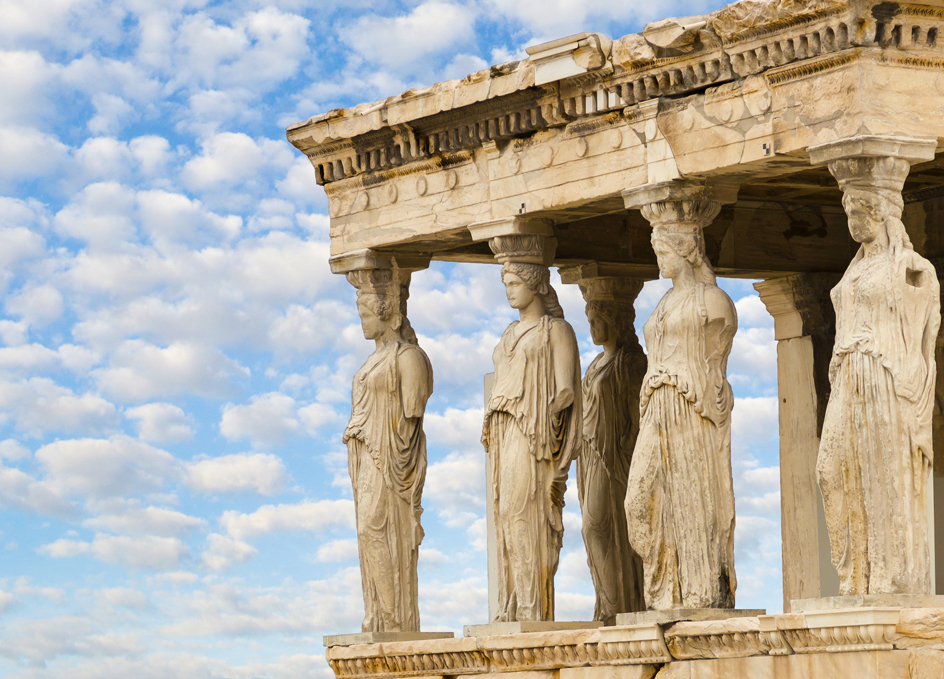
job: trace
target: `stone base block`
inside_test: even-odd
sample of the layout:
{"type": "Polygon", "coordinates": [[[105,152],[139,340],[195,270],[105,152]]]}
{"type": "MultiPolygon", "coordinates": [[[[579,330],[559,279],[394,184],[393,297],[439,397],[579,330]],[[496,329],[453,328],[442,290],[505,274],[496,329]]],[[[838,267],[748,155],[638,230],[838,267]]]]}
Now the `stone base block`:
{"type": "Polygon", "coordinates": [[[477,625],[464,625],[464,637],[479,637],[536,632],[546,632],[589,629],[595,629],[603,626],[602,621],[520,621],[516,622],[501,622],[477,625]]]}
{"type": "Polygon", "coordinates": [[[682,621],[700,621],[723,620],[731,618],[756,617],[767,614],[765,609],[731,609],[709,608],[679,608],[659,611],[648,611],[617,614],[616,619],[616,625],[631,625],[654,624],[666,625],[682,621]]]}
{"type": "Polygon", "coordinates": [[[923,595],[876,594],[878,595],[860,595],[829,597],[793,600],[789,604],[792,613],[803,613],[815,611],[877,607],[888,608],[944,608],[944,596],[923,595]]]}
{"type": "Polygon", "coordinates": [[[324,647],[350,646],[368,644],[408,641],[415,641],[454,638],[454,633],[450,632],[364,632],[338,635],[323,636],[324,647]]]}

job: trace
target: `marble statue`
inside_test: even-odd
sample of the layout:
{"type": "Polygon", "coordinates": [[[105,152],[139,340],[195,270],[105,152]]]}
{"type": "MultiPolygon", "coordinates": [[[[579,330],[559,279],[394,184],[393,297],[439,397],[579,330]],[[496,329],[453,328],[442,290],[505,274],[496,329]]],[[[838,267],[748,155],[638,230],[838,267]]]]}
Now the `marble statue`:
{"type": "Polygon", "coordinates": [[[646,357],[635,334],[633,302],[644,281],[630,278],[597,278],[581,281],[580,286],[587,303],[586,310],[593,342],[603,347],[603,352],[596,357],[587,369],[582,385],[584,414],[583,425],[583,450],[577,461],[577,482],[582,515],[582,533],[596,595],[594,618],[612,626],[618,613],[645,610],[642,561],[629,543],[624,507],[630,464],[639,426],[639,392],[646,369],[646,357]]]}
{"type": "Polygon", "coordinates": [[[501,269],[509,304],[520,312],[520,321],[513,322],[504,332],[494,352],[495,381],[485,412],[482,440],[491,459],[493,506],[498,553],[499,609],[494,622],[554,620],[554,582],[563,536],[562,514],[566,481],[571,462],[580,452],[582,418],[579,356],[575,334],[564,318],[545,265],[506,261],[501,269]]]}
{"type": "Polygon", "coordinates": [[[418,632],[420,628],[417,591],[417,556],[424,533],[420,523],[422,493],[427,465],[423,415],[433,387],[431,364],[418,343],[406,316],[409,275],[389,269],[350,272],[347,277],[357,289],[357,305],[365,338],[376,341],[376,349],[354,376],[352,392],[352,415],[342,438],[348,447],[349,468],[354,494],[359,553],[365,608],[363,632],[418,632]]]}
{"type": "MultiPolygon", "coordinates": [[[[733,395],[726,377],[726,366],[737,324],[736,310],[730,298],[719,288],[705,254],[702,230],[690,214],[683,219],[665,221],[649,218],[654,226],[652,242],[662,276],[673,279],[673,287],[665,294],[643,328],[649,362],[640,397],[641,423],[629,474],[626,505],[630,542],[644,562],[646,607],[656,610],[679,608],[734,608],[736,582],[733,547],[735,512],[730,452],[730,432],[733,395]]],[[[688,204],[685,210],[699,210],[698,205],[688,204]]]]}
{"type": "Polygon", "coordinates": [[[932,264],[915,252],[901,220],[903,202],[900,191],[908,163],[896,158],[865,159],[855,158],[838,161],[829,167],[844,189],[843,203],[853,239],[862,244],[838,285],[831,292],[836,318],[836,337],[829,369],[831,387],[816,467],[823,498],[833,562],[840,576],[840,594],[931,594],[927,509],[927,483],[932,461],[932,412],[935,390],[935,343],[940,323],[940,286],[932,264]],[[855,176],[864,174],[900,174],[898,186],[884,186],[872,179],[870,187],[856,186],[855,176]],[[903,163],[904,170],[881,172],[873,165],[903,163]],[[872,171],[861,171],[870,163],[872,171]]]}

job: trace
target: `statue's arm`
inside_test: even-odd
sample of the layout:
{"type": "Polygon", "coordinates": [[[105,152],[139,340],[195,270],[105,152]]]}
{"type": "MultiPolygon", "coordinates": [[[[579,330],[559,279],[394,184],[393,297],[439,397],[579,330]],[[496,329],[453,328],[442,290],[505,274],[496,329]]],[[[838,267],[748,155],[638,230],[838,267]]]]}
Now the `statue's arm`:
{"type": "Polygon", "coordinates": [[[550,410],[552,414],[558,414],[573,404],[576,390],[580,388],[580,384],[575,382],[575,376],[579,376],[579,355],[576,339],[573,331],[569,324],[563,323],[554,323],[551,328],[550,336],[556,389],[551,401],[550,410]]]}
{"type": "Polygon", "coordinates": [[[705,294],[705,305],[707,314],[706,329],[706,343],[705,350],[710,369],[720,368],[730,352],[734,335],[737,329],[737,316],[733,302],[724,291],[717,287],[707,287],[705,294]]]}
{"type": "Polygon", "coordinates": [[[418,418],[424,415],[426,403],[432,392],[432,373],[430,364],[422,350],[416,348],[405,351],[400,357],[399,364],[400,390],[404,415],[407,418],[418,418]]]}

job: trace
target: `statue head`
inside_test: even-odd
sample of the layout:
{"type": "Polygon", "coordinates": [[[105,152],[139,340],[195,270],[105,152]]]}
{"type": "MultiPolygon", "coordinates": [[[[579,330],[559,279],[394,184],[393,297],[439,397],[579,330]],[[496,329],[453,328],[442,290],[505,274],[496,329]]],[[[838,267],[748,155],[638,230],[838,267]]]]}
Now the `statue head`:
{"type": "Polygon", "coordinates": [[[706,256],[703,232],[700,226],[684,223],[662,223],[654,226],[651,240],[661,274],[666,278],[676,278],[685,266],[691,269],[697,282],[716,285],[715,277],[706,256]]]}
{"type": "Polygon", "coordinates": [[[643,280],[630,277],[600,277],[584,279],[579,284],[586,303],[586,312],[591,332],[592,341],[599,346],[613,344],[641,350],[635,331],[634,324],[635,316],[634,301],[643,286],[643,280]]]}
{"type": "Polygon", "coordinates": [[[850,234],[856,242],[882,244],[887,242],[890,247],[911,247],[910,239],[901,220],[904,205],[900,192],[881,188],[871,188],[849,187],[844,191],[842,203],[847,215],[850,234]]]}
{"type": "Polygon", "coordinates": [[[522,309],[529,305],[535,297],[541,300],[545,314],[560,318],[565,318],[557,297],[556,292],[550,284],[550,273],[548,267],[537,264],[506,261],[502,267],[502,280],[506,287],[509,302],[513,308],[522,309]]]}
{"type": "Polygon", "coordinates": [[[347,278],[357,290],[357,306],[365,338],[373,340],[393,339],[416,344],[417,338],[407,318],[407,301],[409,293],[410,274],[399,270],[389,269],[373,269],[348,272],[347,278]]]}

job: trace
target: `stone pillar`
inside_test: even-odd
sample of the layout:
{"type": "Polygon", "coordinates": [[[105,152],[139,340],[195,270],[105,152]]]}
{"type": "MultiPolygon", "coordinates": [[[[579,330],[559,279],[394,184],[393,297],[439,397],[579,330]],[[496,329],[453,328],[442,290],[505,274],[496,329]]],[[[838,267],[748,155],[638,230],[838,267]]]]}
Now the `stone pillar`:
{"type": "Polygon", "coordinates": [[[429,257],[394,256],[373,251],[365,251],[331,259],[332,272],[344,274],[357,291],[357,305],[365,338],[375,341],[376,349],[353,378],[351,417],[342,437],[347,446],[354,501],[365,614],[361,633],[324,639],[327,646],[444,637],[449,633],[420,633],[417,564],[423,533],[420,520],[422,512],[421,500],[427,465],[426,444],[422,429],[426,404],[434,386],[430,361],[418,344],[406,314],[411,273],[428,265],[429,257]]]}
{"type": "Polygon", "coordinates": [[[579,457],[582,444],[582,400],[579,351],[573,330],[565,319],[548,272],[555,248],[549,221],[518,217],[469,227],[473,240],[486,240],[502,267],[501,274],[510,306],[518,311],[520,320],[511,324],[503,333],[494,352],[495,377],[491,397],[486,407],[482,439],[491,464],[489,483],[494,491],[490,510],[495,524],[497,560],[498,608],[491,622],[517,625],[554,624],[554,580],[562,547],[564,494],[571,462],[579,457]]]}
{"type": "Polygon", "coordinates": [[[838,595],[838,577],[830,560],[829,545],[815,470],[821,430],[829,393],[828,370],[835,330],[835,319],[829,292],[839,279],[837,274],[801,274],[762,281],[754,285],[767,309],[774,318],[778,360],[777,365],[779,420],[782,556],[784,612],[789,612],[790,600],[838,595]]]}
{"type": "MultiPolygon", "coordinates": [[[[473,224],[469,228],[474,241],[488,241],[494,253],[493,240],[497,248],[499,237],[511,247],[513,236],[527,236],[531,251],[522,250],[518,256],[535,263],[551,264],[556,246],[553,225],[549,220],[516,217],[473,224]]],[[[498,555],[497,551],[495,518],[491,510],[494,500],[494,489],[489,481],[493,475],[491,456],[486,455],[486,515],[489,621],[494,620],[499,610],[498,575],[498,555]]],[[[494,373],[488,373],[484,378],[485,394],[485,406],[487,407],[494,381],[494,373]]],[[[523,244],[522,239],[517,239],[518,246],[523,244]]],[[[513,251],[509,246],[509,253],[513,251]]]]}
{"type": "Polygon", "coordinates": [[[735,515],[730,446],[733,393],[726,377],[726,366],[738,322],[733,301],[718,287],[705,251],[703,228],[717,216],[723,204],[735,202],[738,187],[694,180],[674,180],[623,191],[625,207],[639,209],[653,227],[652,241],[662,275],[672,279],[673,285],[646,324],[649,378],[641,394],[641,425],[633,455],[625,503],[630,540],[644,561],[646,605],[650,610],[665,611],[684,609],[735,609],[734,523],[735,515]]]}
{"type": "Polygon", "coordinates": [[[816,469],[831,541],[832,558],[840,577],[840,595],[929,595],[932,591],[931,555],[933,530],[928,526],[930,465],[933,459],[932,426],[935,386],[935,345],[940,325],[939,281],[931,263],[915,251],[901,219],[903,207],[902,190],[912,164],[934,159],[938,140],[891,136],[865,135],[819,144],[809,149],[812,165],[826,165],[841,187],[851,235],[861,246],[833,295],[837,318],[836,338],[830,371],[831,389],[816,469]]]}
{"type": "Polygon", "coordinates": [[[634,302],[647,279],[621,275],[617,265],[590,263],[560,269],[562,282],[579,285],[585,301],[592,341],[603,349],[588,366],[582,384],[584,405],[583,450],[577,464],[578,493],[583,520],[582,531],[596,596],[594,619],[613,625],[617,614],[645,610],[643,566],[641,559],[629,544],[624,505],[628,475],[639,427],[639,397],[648,362],[634,329],[634,302]]]}

